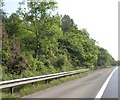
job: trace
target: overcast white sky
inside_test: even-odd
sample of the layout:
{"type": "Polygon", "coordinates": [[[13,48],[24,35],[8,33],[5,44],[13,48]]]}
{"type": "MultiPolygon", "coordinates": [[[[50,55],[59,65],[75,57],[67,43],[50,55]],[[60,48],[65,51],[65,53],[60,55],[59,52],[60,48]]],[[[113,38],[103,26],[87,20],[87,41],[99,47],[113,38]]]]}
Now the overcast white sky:
{"type": "MultiPolygon", "coordinates": [[[[115,59],[116,61],[118,58],[118,1],[120,0],[57,0],[58,4],[58,10],[59,14],[63,14],[61,15],[68,14],[72,19],[73,17],[74,22],[78,25],[79,29],[86,28],[88,31],[91,37],[97,41],[98,42],[100,46],[108,50],[109,52],[115,59]]],[[[20,0],[5,0],[6,3],[7,1],[5,8],[6,11],[11,13],[11,12],[15,11],[18,5],[17,4],[18,1],[22,1],[20,0]]]]}

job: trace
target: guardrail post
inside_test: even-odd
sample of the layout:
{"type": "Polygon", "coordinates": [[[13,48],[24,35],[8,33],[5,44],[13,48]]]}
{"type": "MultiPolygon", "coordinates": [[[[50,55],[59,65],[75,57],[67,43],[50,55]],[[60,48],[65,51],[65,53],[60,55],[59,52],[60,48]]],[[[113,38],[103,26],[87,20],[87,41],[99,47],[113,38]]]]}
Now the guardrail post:
{"type": "Polygon", "coordinates": [[[46,80],[46,84],[50,83],[48,82],[50,81],[46,80]]]}
{"type": "Polygon", "coordinates": [[[30,83],[32,84],[33,87],[34,85],[34,83],[30,83]]]}
{"type": "Polygon", "coordinates": [[[59,80],[58,76],[56,79],[57,80],[59,80]]]}
{"type": "Polygon", "coordinates": [[[12,95],[14,92],[14,88],[12,87],[10,87],[10,91],[12,95]]]}

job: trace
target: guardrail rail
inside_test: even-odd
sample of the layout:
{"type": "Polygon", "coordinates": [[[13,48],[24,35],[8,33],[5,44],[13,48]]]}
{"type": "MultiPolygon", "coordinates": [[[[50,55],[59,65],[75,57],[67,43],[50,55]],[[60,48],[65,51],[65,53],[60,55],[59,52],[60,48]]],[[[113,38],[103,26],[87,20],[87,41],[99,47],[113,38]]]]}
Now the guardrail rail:
{"type": "Polygon", "coordinates": [[[58,73],[45,75],[38,76],[26,78],[17,79],[5,81],[1,81],[0,84],[0,89],[2,89],[10,87],[10,89],[11,93],[15,92],[13,91],[13,87],[16,86],[26,84],[32,83],[36,82],[41,81],[52,79],[53,79],[66,76],[72,75],[84,72],[89,71],[89,69],[80,69],[82,70],[77,70],[73,71],[65,72],[58,73]]]}

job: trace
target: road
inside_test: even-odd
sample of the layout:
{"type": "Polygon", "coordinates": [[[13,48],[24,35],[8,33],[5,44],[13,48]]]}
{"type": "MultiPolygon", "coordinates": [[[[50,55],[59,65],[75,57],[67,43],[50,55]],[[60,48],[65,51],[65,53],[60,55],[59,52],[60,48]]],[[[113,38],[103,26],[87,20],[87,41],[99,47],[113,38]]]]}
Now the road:
{"type": "MultiPolygon", "coordinates": [[[[99,92],[101,88],[110,74],[114,69],[115,68],[107,68],[103,69],[97,70],[84,77],[67,82],[61,84],[44,90],[36,93],[31,94],[27,96],[22,97],[25,98],[95,98],[96,96],[99,92]]],[[[120,69],[118,69],[117,69],[112,76],[109,83],[106,88],[104,94],[103,92],[102,98],[109,98],[109,97],[113,98],[117,98],[118,96],[118,83],[117,79],[118,74],[118,70],[120,71],[120,69]]]]}
{"type": "MultiPolygon", "coordinates": [[[[109,83],[108,83],[106,88],[101,98],[118,98],[118,92],[119,94],[118,89],[118,71],[120,74],[120,68],[117,68],[113,74],[110,80],[109,79],[109,83]]],[[[120,99],[120,94],[119,97],[120,99]]],[[[120,87],[119,86],[119,88],[120,88],[120,87]]]]}

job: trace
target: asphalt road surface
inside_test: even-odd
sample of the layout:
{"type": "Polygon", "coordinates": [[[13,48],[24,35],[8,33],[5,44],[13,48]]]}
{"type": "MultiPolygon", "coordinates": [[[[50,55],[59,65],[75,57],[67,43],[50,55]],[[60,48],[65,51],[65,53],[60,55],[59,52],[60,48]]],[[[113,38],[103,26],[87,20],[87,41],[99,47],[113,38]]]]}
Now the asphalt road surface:
{"type": "MultiPolygon", "coordinates": [[[[47,89],[41,91],[36,93],[31,94],[27,96],[22,97],[25,98],[95,98],[96,96],[99,92],[101,88],[110,74],[114,69],[115,68],[107,68],[103,69],[97,70],[84,77],[67,82],[61,84],[47,89]]],[[[118,96],[118,70],[120,71],[120,69],[118,69],[117,69],[112,76],[109,83],[106,88],[102,96],[102,98],[117,98],[118,96]]],[[[120,95],[119,96],[120,98],[120,95]]]]}
{"type": "Polygon", "coordinates": [[[120,98],[120,68],[118,66],[118,98],[120,98]]]}
{"type": "MultiPolygon", "coordinates": [[[[118,98],[118,92],[119,94],[118,89],[118,70],[120,74],[120,68],[117,68],[113,74],[110,80],[109,81],[109,82],[101,98],[118,98]]],[[[119,86],[119,88],[120,88],[120,87],[119,86]]],[[[120,98],[120,95],[119,96],[120,98]]]]}

